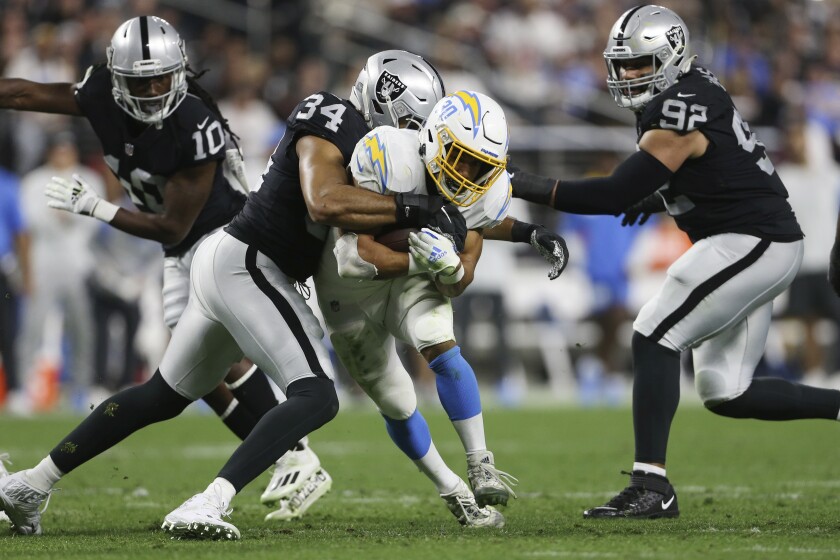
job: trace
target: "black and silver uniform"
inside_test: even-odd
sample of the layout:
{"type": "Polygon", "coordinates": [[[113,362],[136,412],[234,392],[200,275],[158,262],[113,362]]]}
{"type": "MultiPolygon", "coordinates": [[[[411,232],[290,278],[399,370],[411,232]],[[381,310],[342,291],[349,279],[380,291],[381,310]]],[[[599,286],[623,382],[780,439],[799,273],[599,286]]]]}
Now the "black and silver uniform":
{"type": "Polygon", "coordinates": [[[299,177],[299,161],[295,147],[297,140],[306,135],[315,135],[335,145],[342,154],[345,167],[349,164],[355,145],[369,130],[362,116],[349,102],[326,92],[321,92],[305,98],[292,112],[288,119],[286,132],[271,157],[270,165],[263,177],[261,187],[250,195],[244,208],[224,230],[245,243],[253,246],[273,260],[284,273],[302,283],[316,272],[329,227],[312,223],[304,200],[299,177]]]}
{"type": "Polygon", "coordinates": [[[114,102],[109,69],[103,66],[93,70],[76,90],[76,98],[83,115],[88,119],[102,146],[106,163],[128,193],[138,209],[144,212],[159,214],[163,212],[163,191],[169,177],[183,169],[214,161],[220,162],[216,169],[211,194],[185,238],[175,245],[163,245],[166,256],[177,256],[183,253],[205,234],[229,222],[244,205],[245,195],[232,187],[224,176],[221,163],[225,156],[225,133],[219,118],[199,97],[189,94],[171,115],[163,121],[162,129],[148,125],[138,134],[133,133],[135,122],[114,102]]]}
{"type": "Polygon", "coordinates": [[[803,235],[787,199],[788,194],[766,153],[765,148],[739,114],[727,92],[713,74],[704,68],[695,66],[673,85],[655,97],[637,116],[637,131],[639,139],[650,129],[668,129],[683,134],[699,129],[711,143],[703,157],[686,160],[660,192],[663,196],[678,225],[694,241],[720,233],[742,233],[773,241],[790,241],[801,239],[803,235]]]}

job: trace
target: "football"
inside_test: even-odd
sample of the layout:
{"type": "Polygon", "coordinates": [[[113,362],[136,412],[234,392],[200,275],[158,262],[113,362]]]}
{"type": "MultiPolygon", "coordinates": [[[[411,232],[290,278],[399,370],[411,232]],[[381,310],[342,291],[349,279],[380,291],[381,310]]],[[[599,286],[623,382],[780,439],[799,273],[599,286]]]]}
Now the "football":
{"type": "Polygon", "coordinates": [[[392,250],[398,252],[407,253],[409,249],[408,240],[409,233],[420,231],[416,228],[400,228],[382,232],[374,237],[375,241],[390,248],[392,250]]]}

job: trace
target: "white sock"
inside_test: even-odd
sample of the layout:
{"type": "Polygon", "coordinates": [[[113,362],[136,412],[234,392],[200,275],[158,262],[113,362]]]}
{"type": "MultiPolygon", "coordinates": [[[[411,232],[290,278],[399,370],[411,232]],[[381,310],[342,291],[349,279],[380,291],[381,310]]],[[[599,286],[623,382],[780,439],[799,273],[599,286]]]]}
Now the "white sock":
{"type": "Polygon", "coordinates": [[[229,506],[233,498],[236,494],[236,490],[230,482],[223,478],[217,477],[207,488],[204,492],[206,494],[216,495],[220,497],[225,507],[229,506]]]}
{"type": "Polygon", "coordinates": [[[475,416],[464,420],[451,421],[461,440],[466,453],[469,454],[487,449],[483,421],[483,415],[480,413],[475,416]]]}
{"type": "Polygon", "coordinates": [[[65,473],[61,472],[55,464],[49,454],[35,467],[25,472],[27,482],[37,489],[44,492],[49,492],[56,483],[63,477],[65,473]]]}
{"type": "Polygon", "coordinates": [[[435,485],[439,494],[447,494],[453,491],[459,483],[460,479],[445,463],[432,442],[427,453],[421,459],[413,461],[420,471],[428,477],[435,485]]]}
{"type": "Polygon", "coordinates": [[[658,476],[666,477],[666,470],[665,468],[645,463],[634,462],[632,471],[642,471],[646,473],[660,475],[658,476]]]}

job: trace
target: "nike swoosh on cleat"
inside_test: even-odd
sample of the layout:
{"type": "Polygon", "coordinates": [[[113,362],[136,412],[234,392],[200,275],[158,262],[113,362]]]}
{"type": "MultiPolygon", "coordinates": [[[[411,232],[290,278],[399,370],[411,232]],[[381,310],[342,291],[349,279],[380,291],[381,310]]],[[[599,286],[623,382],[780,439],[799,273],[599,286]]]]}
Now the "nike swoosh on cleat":
{"type": "Polygon", "coordinates": [[[664,510],[668,509],[673,502],[675,498],[674,494],[667,502],[663,501],[661,502],[661,506],[662,510],[664,510]]]}

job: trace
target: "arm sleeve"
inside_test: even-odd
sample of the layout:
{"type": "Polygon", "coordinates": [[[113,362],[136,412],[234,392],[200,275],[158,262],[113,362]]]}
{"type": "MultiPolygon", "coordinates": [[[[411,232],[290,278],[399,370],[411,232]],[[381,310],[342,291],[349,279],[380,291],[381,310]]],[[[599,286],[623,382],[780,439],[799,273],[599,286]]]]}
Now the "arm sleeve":
{"type": "Polygon", "coordinates": [[[552,206],[561,211],[580,214],[617,214],[654,192],[667,182],[673,173],[656,158],[641,149],[621,163],[610,176],[601,178],[592,178],[559,182],[555,190],[552,206]]]}

